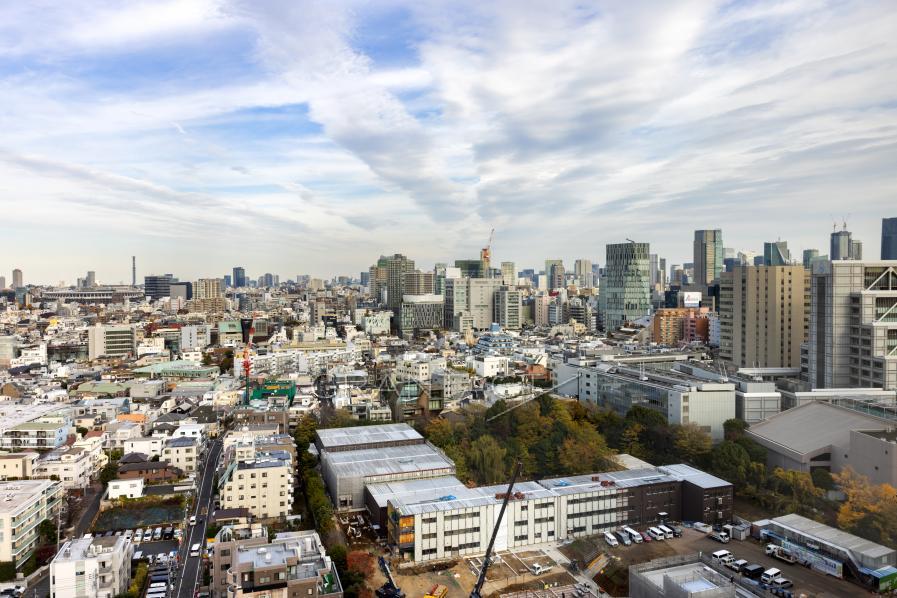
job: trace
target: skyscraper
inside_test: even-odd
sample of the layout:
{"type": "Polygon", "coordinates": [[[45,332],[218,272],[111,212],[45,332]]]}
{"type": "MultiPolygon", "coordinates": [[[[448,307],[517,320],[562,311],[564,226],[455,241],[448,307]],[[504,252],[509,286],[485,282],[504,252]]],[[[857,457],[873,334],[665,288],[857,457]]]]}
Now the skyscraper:
{"type": "Polygon", "coordinates": [[[861,241],[852,239],[852,233],[846,230],[846,222],[840,231],[835,230],[831,234],[830,258],[834,261],[841,260],[862,260],[862,245],[861,241]]]}
{"type": "Polygon", "coordinates": [[[402,298],[405,293],[404,289],[405,285],[405,274],[415,270],[415,262],[400,254],[395,254],[382,259],[386,272],[386,304],[397,314],[401,313],[402,298]]]}
{"type": "Polygon", "coordinates": [[[802,254],[802,261],[804,269],[810,270],[813,260],[819,257],[819,249],[805,249],[802,254]]]}
{"type": "Polygon", "coordinates": [[[23,281],[23,275],[22,270],[18,269],[14,269],[12,272],[12,288],[16,289],[20,288],[24,286],[23,281]]]}
{"type": "Polygon", "coordinates": [[[807,337],[809,289],[809,273],[801,266],[746,266],[736,265],[733,270],[722,274],[720,284],[720,357],[739,367],[778,367],[793,368],[800,367],[800,347],[807,337]]]}
{"type": "Polygon", "coordinates": [[[510,287],[515,287],[517,284],[517,276],[516,267],[514,262],[504,261],[506,262],[501,262],[502,285],[510,287]]]}
{"type": "Polygon", "coordinates": [[[590,260],[584,259],[577,259],[574,264],[574,275],[576,279],[576,284],[581,288],[591,288],[594,286],[592,272],[592,264],[590,260]]]}
{"type": "Polygon", "coordinates": [[[897,275],[893,270],[893,262],[881,261],[836,260],[820,264],[812,276],[811,291],[811,310],[808,345],[808,381],[813,388],[840,388],[869,387],[890,390],[897,389],[897,318],[893,317],[897,309],[897,275]]]}
{"type": "Polygon", "coordinates": [[[723,242],[721,229],[695,230],[694,235],[693,253],[694,259],[694,283],[699,286],[706,286],[717,280],[724,267],[723,260],[723,242]]]}
{"type": "Polygon", "coordinates": [[[882,223],[881,256],[881,260],[897,260],[897,216],[890,218],[883,218],[882,223]]]}
{"type": "Polygon", "coordinates": [[[176,282],[172,274],[165,274],[163,275],[149,275],[144,277],[144,289],[147,297],[153,300],[157,300],[161,298],[170,296],[170,286],[172,282],[176,282]]]}
{"type": "Polygon", "coordinates": [[[434,294],[435,290],[435,275],[433,271],[425,271],[415,270],[404,274],[403,289],[403,295],[427,295],[434,294]]]}
{"type": "Polygon", "coordinates": [[[770,266],[779,266],[790,265],[791,261],[791,256],[786,241],[778,241],[774,242],[765,242],[764,246],[763,265],[770,266]]]}
{"type": "Polygon", "coordinates": [[[221,279],[215,278],[205,278],[203,279],[198,279],[193,287],[193,297],[197,299],[203,299],[220,298],[224,297],[224,291],[221,279]]]}
{"type": "Polygon", "coordinates": [[[627,242],[629,243],[611,244],[606,245],[606,262],[600,284],[600,303],[606,330],[611,331],[617,330],[627,322],[633,321],[649,314],[651,307],[649,264],[650,245],[646,243],[627,242]]]}
{"type": "Polygon", "coordinates": [[[232,279],[234,287],[239,288],[245,287],[247,282],[246,278],[245,269],[242,267],[233,267],[233,275],[232,279]]]}
{"type": "Polygon", "coordinates": [[[551,264],[550,270],[546,273],[548,274],[549,290],[557,289],[566,287],[566,273],[562,262],[551,264]]]}
{"type": "Polygon", "coordinates": [[[4,276],[0,276],[0,289],[5,289],[6,287],[6,280],[4,276]]]}

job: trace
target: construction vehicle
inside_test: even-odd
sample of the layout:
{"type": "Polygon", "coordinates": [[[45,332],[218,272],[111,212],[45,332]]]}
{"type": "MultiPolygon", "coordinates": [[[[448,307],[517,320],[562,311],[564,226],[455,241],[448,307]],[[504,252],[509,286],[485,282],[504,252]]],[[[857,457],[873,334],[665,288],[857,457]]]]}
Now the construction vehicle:
{"type": "Polygon", "coordinates": [[[511,478],[507,491],[504,496],[500,510],[496,520],[490,540],[482,564],[478,578],[470,594],[470,598],[482,598],[481,593],[492,558],[492,551],[508,502],[512,498],[514,485],[522,467],[522,463],[518,461],[511,478]]]}
{"type": "Polygon", "coordinates": [[[766,555],[771,556],[790,564],[794,564],[798,559],[787,549],[785,547],[773,544],[767,544],[765,551],[766,555]]]}
{"type": "Polygon", "coordinates": [[[448,588],[444,585],[436,584],[425,594],[424,598],[446,598],[448,592],[448,588]]]}
{"type": "Polygon", "coordinates": [[[388,563],[384,557],[380,556],[378,560],[379,565],[383,573],[387,580],[385,584],[375,591],[375,593],[378,598],[404,598],[404,594],[395,582],[388,563]]]}

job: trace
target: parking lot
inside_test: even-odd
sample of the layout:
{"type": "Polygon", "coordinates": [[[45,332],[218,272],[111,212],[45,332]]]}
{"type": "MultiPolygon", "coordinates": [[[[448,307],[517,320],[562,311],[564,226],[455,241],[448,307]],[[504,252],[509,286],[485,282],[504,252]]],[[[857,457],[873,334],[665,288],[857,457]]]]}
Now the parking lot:
{"type": "MultiPolygon", "coordinates": [[[[765,545],[749,538],[743,541],[733,540],[726,544],[714,541],[697,531],[689,529],[683,537],[684,542],[675,547],[678,554],[686,554],[690,552],[701,552],[708,554],[723,549],[728,550],[737,558],[761,565],[766,569],[774,567],[782,571],[781,575],[794,583],[792,590],[795,596],[802,594],[812,597],[822,598],[852,596],[871,595],[872,593],[853,583],[826,575],[798,564],[789,564],[765,554],[765,545]]],[[[733,576],[738,574],[731,572],[733,576]]]]}

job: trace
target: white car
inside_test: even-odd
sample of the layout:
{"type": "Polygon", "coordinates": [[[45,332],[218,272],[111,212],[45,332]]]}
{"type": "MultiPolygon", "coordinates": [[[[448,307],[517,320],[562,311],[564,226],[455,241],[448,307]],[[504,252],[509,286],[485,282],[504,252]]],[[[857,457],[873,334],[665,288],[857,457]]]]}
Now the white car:
{"type": "Polygon", "coordinates": [[[191,516],[189,520],[189,524],[190,526],[194,526],[196,524],[197,520],[196,516],[191,516]]]}

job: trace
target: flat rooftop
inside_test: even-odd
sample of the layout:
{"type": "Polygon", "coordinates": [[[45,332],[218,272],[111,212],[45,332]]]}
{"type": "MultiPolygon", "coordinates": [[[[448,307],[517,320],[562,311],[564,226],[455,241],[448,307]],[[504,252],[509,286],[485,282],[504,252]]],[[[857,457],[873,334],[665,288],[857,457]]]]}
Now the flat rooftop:
{"type": "Polygon", "coordinates": [[[20,480],[14,481],[0,482],[0,512],[14,512],[31,506],[37,498],[49,488],[55,485],[59,486],[60,482],[48,480],[20,480]]]}
{"type": "Polygon", "coordinates": [[[701,562],[687,564],[641,572],[641,575],[658,588],[663,590],[664,584],[664,578],[670,576],[683,589],[690,593],[704,591],[719,588],[719,575],[701,562]]]}
{"type": "MultiPolygon", "coordinates": [[[[477,507],[493,504],[499,506],[503,500],[496,496],[507,492],[507,484],[472,488],[467,488],[455,478],[451,478],[458,484],[440,487],[445,481],[436,482],[431,489],[420,487],[418,492],[407,492],[403,495],[393,497],[388,500],[404,515],[418,514],[477,507]]],[[[514,485],[513,492],[524,494],[524,500],[554,499],[554,493],[535,482],[521,482],[514,485]]]]}
{"type": "Polygon", "coordinates": [[[346,447],[354,445],[367,445],[391,442],[402,442],[412,440],[423,440],[422,436],[411,427],[406,424],[386,424],[384,425],[363,426],[344,428],[337,428],[317,430],[316,434],[320,445],[325,450],[338,447],[346,447]]]}
{"type": "Polygon", "coordinates": [[[442,469],[454,469],[454,463],[430,445],[425,443],[411,445],[338,452],[325,452],[322,456],[323,465],[335,472],[338,477],[365,477],[442,469]]]}

